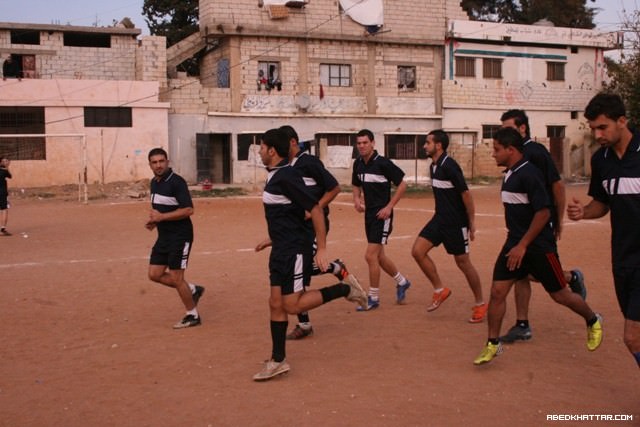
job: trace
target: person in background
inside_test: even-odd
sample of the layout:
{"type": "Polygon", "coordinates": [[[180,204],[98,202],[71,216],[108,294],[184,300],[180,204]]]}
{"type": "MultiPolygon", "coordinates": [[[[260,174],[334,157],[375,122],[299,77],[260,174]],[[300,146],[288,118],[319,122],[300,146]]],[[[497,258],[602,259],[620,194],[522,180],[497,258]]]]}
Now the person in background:
{"type": "Polygon", "coordinates": [[[10,161],[7,157],[3,156],[0,159],[0,234],[4,236],[11,236],[11,233],[7,230],[8,214],[8,210],[10,206],[8,200],[8,190],[7,179],[11,179],[12,176],[9,170],[10,161]]]}

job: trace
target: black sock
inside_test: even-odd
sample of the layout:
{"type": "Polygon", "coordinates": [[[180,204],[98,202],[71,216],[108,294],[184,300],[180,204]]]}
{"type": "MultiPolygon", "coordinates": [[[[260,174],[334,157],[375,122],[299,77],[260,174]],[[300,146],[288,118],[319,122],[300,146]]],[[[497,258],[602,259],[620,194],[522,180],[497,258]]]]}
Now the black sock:
{"type": "Polygon", "coordinates": [[[270,323],[271,334],[272,338],[272,359],[277,362],[281,362],[285,359],[286,355],[285,348],[286,337],[286,333],[288,325],[288,321],[273,321],[273,319],[270,323]]]}
{"type": "Polygon", "coordinates": [[[596,323],[597,319],[598,320],[597,316],[594,315],[591,319],[587,321],[587,326],[589,327],[596,323]]]}
{"type": "Polygon", "coordinates": [[[302,312],[304,313],[299,313],[297,316],[299,323],[306,323],[310,322],[310,320],[308,312],[302,312]]]}
{"type": "Polygon", "coordinates": [[[517,320],[516,322],[516,326],[517,326],[524,329],[529,327],[529,323],[528,320],[517,320]]]}
{"type": "Polygon", "coordinates": [[[348,285],[339,283],[341,284],[336,284],[331,286],[320,289],[322,296],[323,300],[323,304],[335,299],[348,296],[350,289],[348,285]]]}
{"type": "Polygon", "coordinates": [[[499,339],[497,338],[492,338],[487,340],[489,341],[488,342],[494,345],[498,345],[499,341],[499,339]]]}

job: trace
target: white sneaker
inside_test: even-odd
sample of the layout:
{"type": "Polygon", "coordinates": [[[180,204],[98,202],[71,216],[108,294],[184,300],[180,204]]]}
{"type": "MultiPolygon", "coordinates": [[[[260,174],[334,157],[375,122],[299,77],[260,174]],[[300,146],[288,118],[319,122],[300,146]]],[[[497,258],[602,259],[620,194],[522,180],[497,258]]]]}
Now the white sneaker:
{"type": "Polygon", "coordinates": [[[266,361],[263,369],[258,373],[253,376],[253,381],[263,381],[268,380],[276,376],[287,373],[290,369],[290,365],[284,360],[281,362],[277,362],[272,359],[266,361]]]}

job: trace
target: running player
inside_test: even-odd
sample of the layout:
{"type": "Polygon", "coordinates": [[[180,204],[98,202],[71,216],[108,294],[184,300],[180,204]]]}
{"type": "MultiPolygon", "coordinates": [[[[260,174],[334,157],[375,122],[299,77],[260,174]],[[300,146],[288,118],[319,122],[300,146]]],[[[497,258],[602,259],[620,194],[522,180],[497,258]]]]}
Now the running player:
{"type": "Polygon", "coordinates": [[[369,271],[370,286],[367,305],[359,308],[361,312],[379,307],[379,295],[380,273],[381,269],[396,281],[396,299],[398,304],[404,303],[407,291],[411,284],[398,270],[393,262],[384,252],[384,248],[392,231],[393,217],[393,208],[400,200],[406,189],[407,184],[403,180],[404,172],[390,160],[378,154],[375,148],[374,134],[369,130],[365,129],[358,132],[356,141],[359,154],[353,165],[352,180],[354,206],[357,212],[365,212],[365,228],[368,243],[365,256],[369,271]],[[396,186],[396,191],[391,198],[391,182],[396,186]]]}
{"type": "Polygon", "coordinates": [[[6,228],[8,220],[8,210],[9,206],[8,199],[8,188],[6,180],[12,178],[12,176],[9,170],[10,161],[6,156],[1,156],[0,159],[0,234],[4,236],[11,236],[11,233],[6,228]]]}
{"type": "Polygon", "coordinates": [[[424,147],[427,154],[432,160],[430,171],[431,180],[435,201],[435,214],[422,230],[414,243],[412,250],[413,257],[434,288],[432,302],[427,311],[435,311],[451,294],[451,290],[443,285],[435,264],[429,255],[430,250],[443,243],[447,253],[453,255],[457,266],[463,273],[475,298],[475,304],[472,308],[472,314],[468,321],[472,323],[481,323],[486,314],[487,306],[484,302],[480,278],[470,258],[469,251],[469,240],[474,240],[475,228],[475,210],[473,200],[460,167],[456,161],[448,155],[449,137],[442,129],[429,132],[424,147]]]}
{"type": "Polygon", "coordinates": [[[567,211],[569,218],[575,221],[602,217],[610,211],[612,263],[615,290],[619,306],[624,317],[624,342],[640,368],[640,228],[637,224],[640,213],[640,134],[629,129],[624,103],[618,95],[601,93],[592,98],[584,111],[594,137],[601,147],[591,158],[591,179],[588,194],[593,198],[587,205],[583,205],[576,199],[569,203],[567,211]]]}
{"type": "Polygon", "coordinates": [[[557,253],[556,242],[550,222],[550,199],[544,187],[544,181],[540,171],[522,156],[523,138],[514,128],[502,128],[495,134],[493,144],[493,155],[498,166],[507,167],[501,189],[501,196],[505,212],[505,219],[508,232],[506,241],[495,263],[493,274],[493,280],[488,311],[488,341],[478,357],[474,360],[474,364],[479,365],[489,362],[502,351],[499,335],[502,322],[506,309],[506,298],[511,287],[515,282],[531,275],[539,280],[554,301],[567,307],[584,318],[587,326],[587,349],[592,352],[599,347],[602,339],[602,320],[599,314],[594,313],[585,301],[577,294],[571,291],[562,273],[562,269],[557,253]]]}

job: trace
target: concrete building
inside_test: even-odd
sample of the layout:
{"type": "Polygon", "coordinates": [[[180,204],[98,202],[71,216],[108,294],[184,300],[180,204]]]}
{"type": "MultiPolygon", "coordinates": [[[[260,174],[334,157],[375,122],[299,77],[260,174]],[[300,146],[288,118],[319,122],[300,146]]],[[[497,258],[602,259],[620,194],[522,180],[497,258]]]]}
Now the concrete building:
{"type": "Polygon", "coordinates": [[[53,25],[0,23],[0,58],[3,63],[9,56],[17,67],[16,75],[4,76],[0,84],[0,152],[12,160],[12,187],[28,187],[79,183],[100,183],[137,180],[149,177],[147,154],[150,148],[161,146],[168,148],[168,104],[159,101],[160,88],[166,85],[166,43],[164,37],[145,37],[138,41],[140,30],[113,27],[103,28],[53,25]],[[6,137],[13,134],[27,134],[31,137],[6,137]]]}

